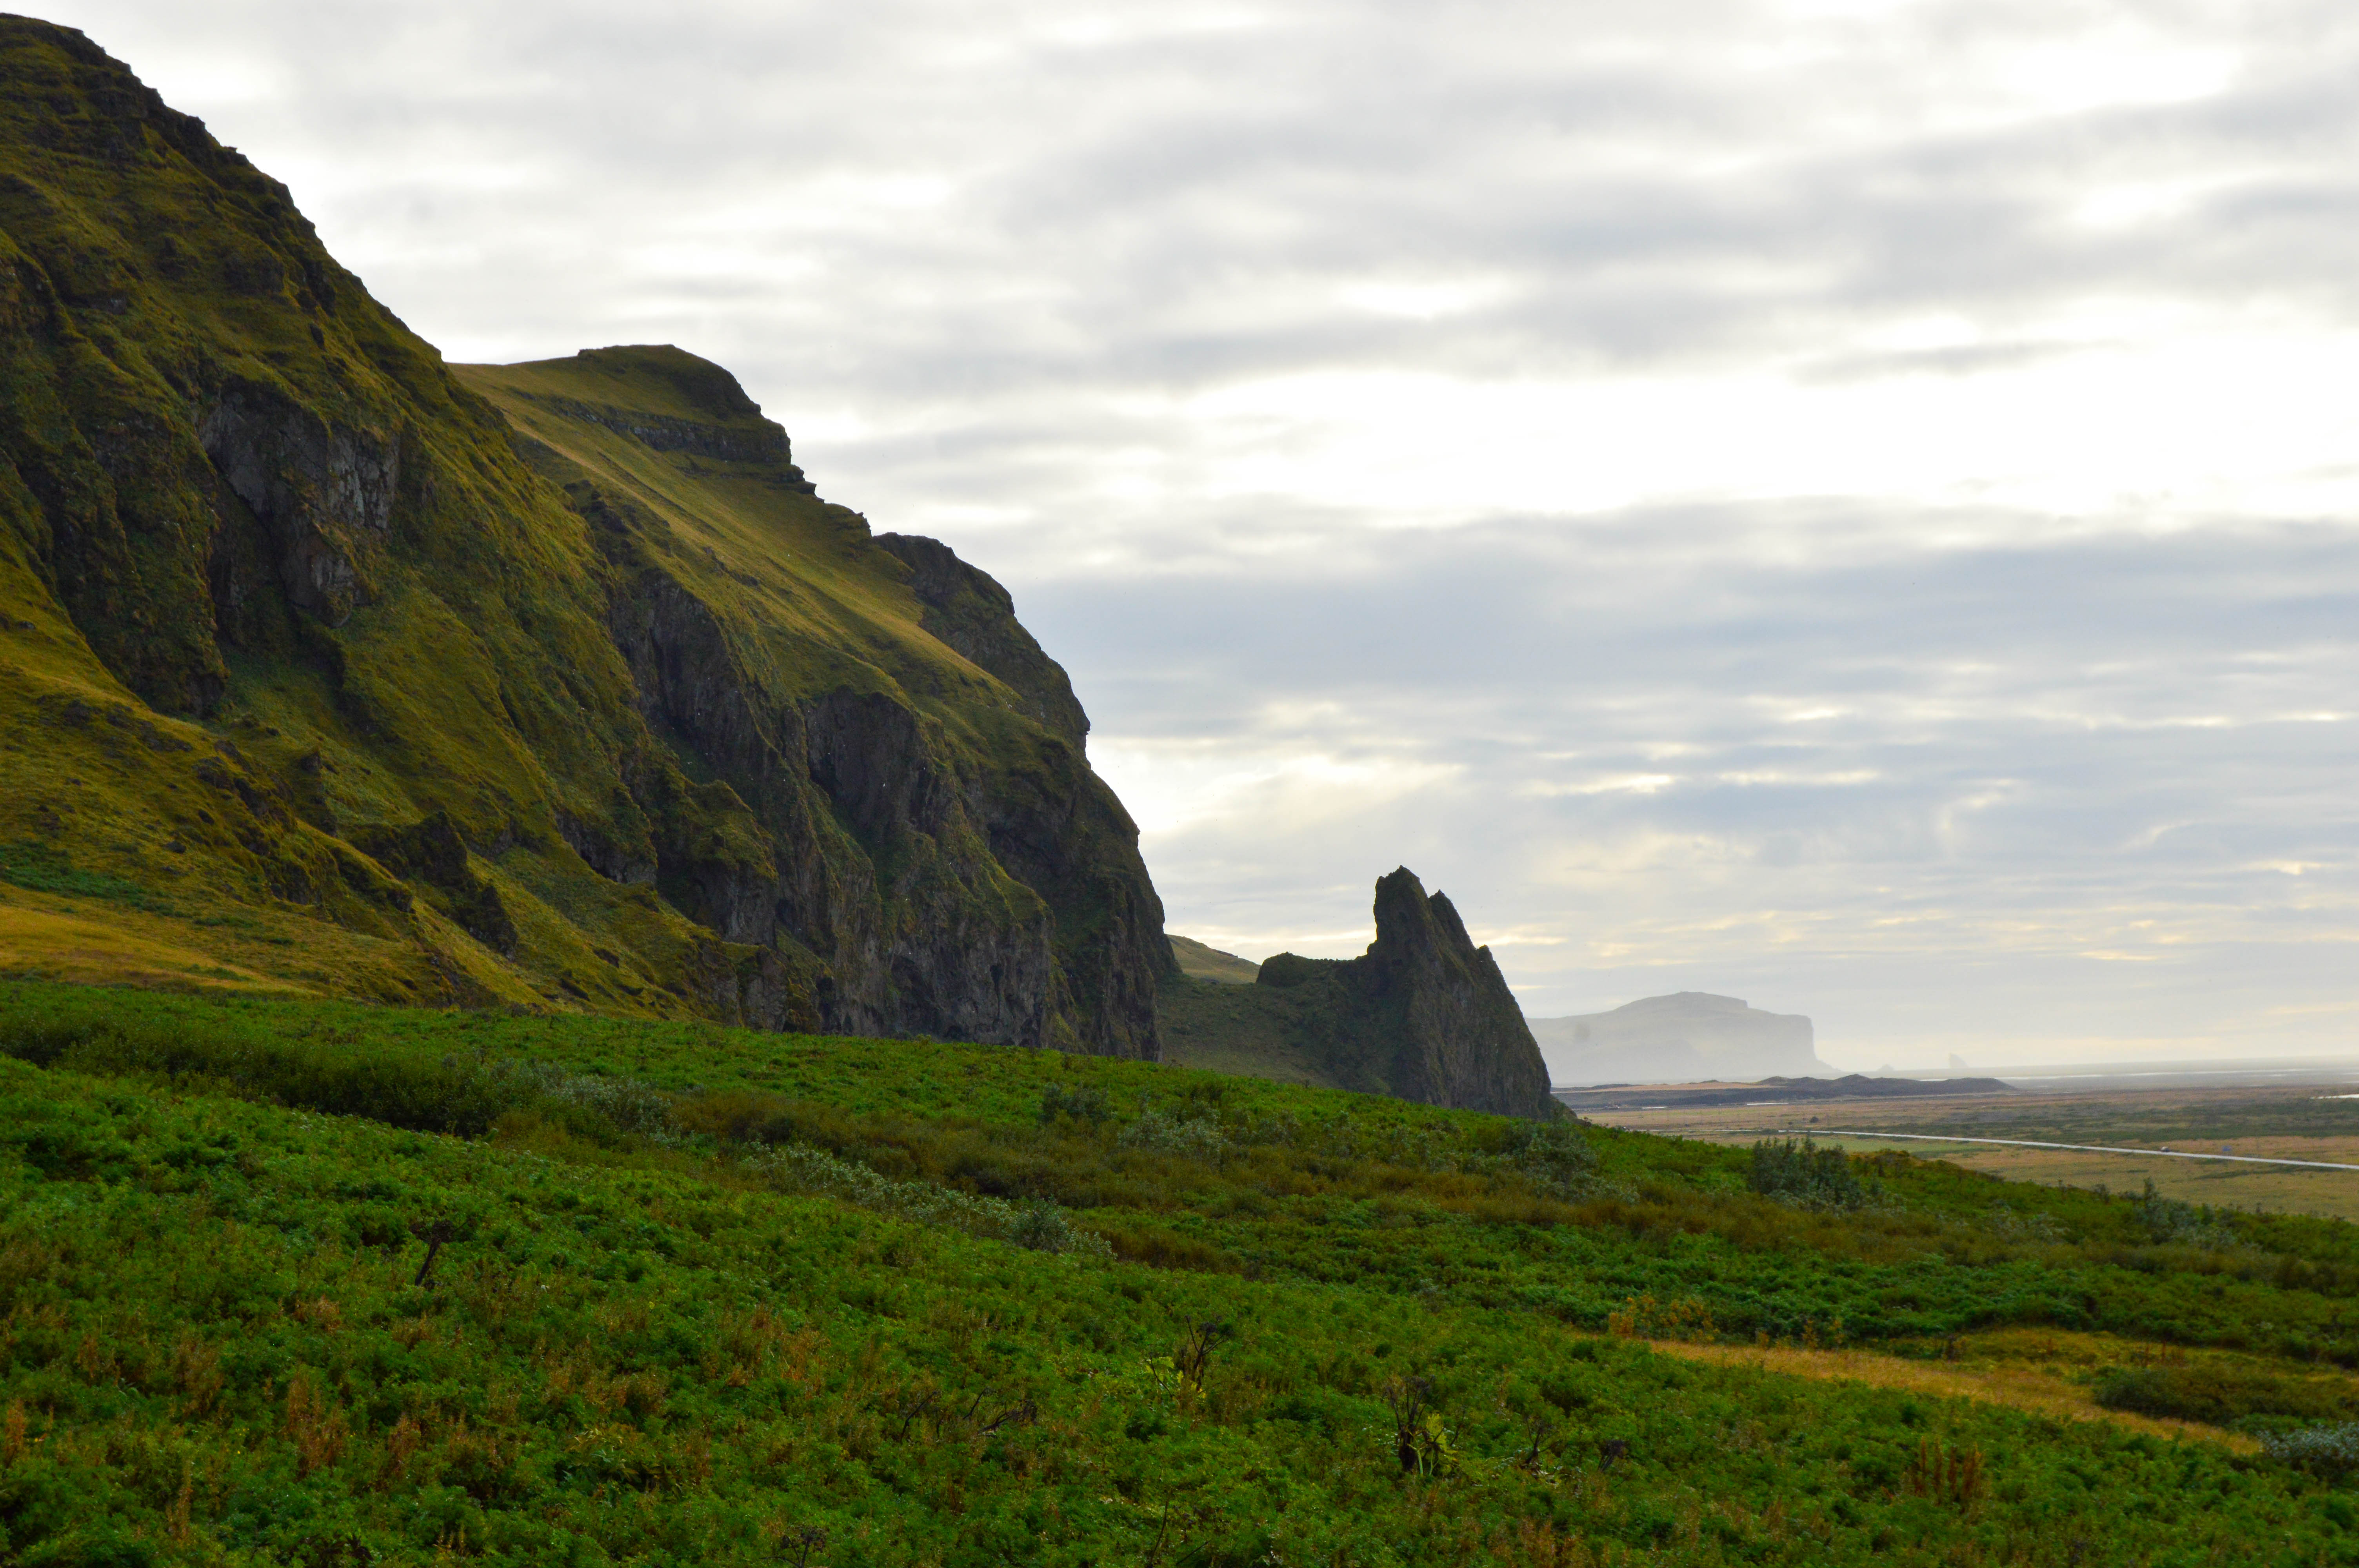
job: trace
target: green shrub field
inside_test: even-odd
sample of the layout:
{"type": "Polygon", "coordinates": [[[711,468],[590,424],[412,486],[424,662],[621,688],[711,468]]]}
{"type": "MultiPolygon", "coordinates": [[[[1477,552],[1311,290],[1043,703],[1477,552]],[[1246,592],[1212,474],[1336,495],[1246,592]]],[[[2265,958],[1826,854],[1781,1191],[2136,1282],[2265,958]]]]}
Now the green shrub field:
{"type": "Polygon", "coordinates": [[[1900,1156],[1831,1162],[1813,1149],[1734,1150],[1562,1123],[1534,1124],[1135,1063],[941,1044],[756,1034],[702,1026],[174,996],[17,983],[0,989],[0,1557],[29,1565],[189,1563],[2300,1563],[2359,1562],[2359,1520],[2341,1489],[2345,1368],[2359,1363],[2359,1249],[2344,1225],[2005,1184],[1900,1156]],[[1956,1336],[2023,1324],[2115,1336],[2156,1353],[2092,1375],[2090,1421],[1658,1353],[1647,1338],[1853,1345],[1892,1357],[1938,1358],[1956,1336]],[[2100,1405],[2214,1422],[2179,1441],[2104,1419],[2100,1405]]]}

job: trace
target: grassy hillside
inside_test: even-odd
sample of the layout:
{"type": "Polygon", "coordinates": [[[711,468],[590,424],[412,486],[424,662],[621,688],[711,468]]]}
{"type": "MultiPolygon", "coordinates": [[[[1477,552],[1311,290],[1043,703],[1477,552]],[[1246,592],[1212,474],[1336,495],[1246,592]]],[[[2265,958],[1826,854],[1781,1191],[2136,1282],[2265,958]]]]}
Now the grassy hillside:
{"type": "Polygon", "coordinates": [[[720,368],[661,348],[457,375],[328,254],[285,190],[76,33],[23,17],[0,17],[0,973],[962,1036],[1152,1057],[1161,917],[1126,816],[1082,758],[1079,707],[987,579],[942,554],[920,571],[855,514],[813,496],[779,431],[720,368]]]}
{"type": "Polygon", "coordinates": [[[1258,974],[1259,965],[1186,936],[1169,935],[1169,939],[1178,969],[1190,978],[1235,984],[1251,984],[1258,974]]]}
{"type": "Polygon", "coordinates": [[[0,1529],[22,1563],[300,1561],[750,1562],[2313,1563],[2359,1557],[2332,1448],[2280,1433],[2359,1411],[2359,1254],[2349,1227],[2003,1184],[1923,1162],[1767,1155],[1082,1056],[632,1023],[17,985],[0,1001],[0,1529]]]}

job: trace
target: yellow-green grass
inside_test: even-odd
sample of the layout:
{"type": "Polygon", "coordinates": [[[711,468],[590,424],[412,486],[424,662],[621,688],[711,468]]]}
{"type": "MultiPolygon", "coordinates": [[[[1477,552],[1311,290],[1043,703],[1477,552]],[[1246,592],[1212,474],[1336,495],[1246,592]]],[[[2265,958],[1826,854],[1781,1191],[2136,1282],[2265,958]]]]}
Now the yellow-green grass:
{"type": "MultiPolygon", "coordinates": [[[[2307,1170],[2177,1158],[1940,1143],[1868,1137],[1821,1140],[1861,1153],[1889,1147],[2011,1180],[2135,1192],[2149,1182],[2161,1195],[2197,1204],[2359,1220],[2359,1171],[2307,1170]]],[[[2349,1140],[2288,1138],[2239,1141],[2236,1152],[2268,1157],[2359,1163],[2359,1152],[2349,1140]]]]}
{"type": "Polygon", "coordinates": [[[115,912],[103,919],[27,905],[34,901],[0,891],[0,976],[83,983],[124,983],[213,989],[299,991],[308,989],[258,970],[227,964],[218,948],[205,951],[179,946],[153,934],[130,929],[136,919],[115,912]]]}
{"type": "Polygon", "coordinates": [[[622,432],[573,416],[563,399],[594,400],[600,406],[713,422],[711,414],[672,405],[659,375],[612,375],[578,358],[506,366],[454,365],[453,375],[491,401],[520,432],[557,459],[553,473],[575,472],[642,508],[662,524],[662,566],[730,622],[766,684],[785,696],[800,696],[847,686],[861,691],[888,687],[970,733],[975,700],[1013,712],[1020,707],[1002,685],[921,628],[923,607],[897,574],[880,573],[865,521],[847,509],[781,485],[776,466],[656,449],[622,432]]]}
{"type": "Polygon", "coordinates": [[[1169,940],[1180,972],[1191,979],[1234,984],[1250,984],[1255,982],[1260,970],[1257,964],[1184,935],[1169,935],[1169,940]]]}
{"type": "MultiPolygon", "coordinates": [[[[1693,1362],[1753,1368],[1787,1377],[1846,1382],[1937,1398],[1967,1400],[2065,1420],[2103,1422],[2131,1432],[2183,1441],[2206,1441],[2248,1455],[2259,1452],[2259,1443],[2248,1434],[2197,1422],[2108,1409],[2095,1401],[2093,1375],[2105,1368],[2143,1363],[2154,1355],[2152,1346],[2114,1336],[2042,1328],[1962,1335],[1943,1359],[1904,1357],[1852,1347],[1810,1346],[1788,1344],[1748,1346],[1675,1340],[1649,1340],[1655,1351],[1693,1362]]],[[[2346,1391],[2359,1391],[2349,1374],[2327,1372],[2310,1375],[2346,1391]]],[[[2251,1359],[2195,1353],[2194,1358],[2244,1361],[2251,1359]]]]}

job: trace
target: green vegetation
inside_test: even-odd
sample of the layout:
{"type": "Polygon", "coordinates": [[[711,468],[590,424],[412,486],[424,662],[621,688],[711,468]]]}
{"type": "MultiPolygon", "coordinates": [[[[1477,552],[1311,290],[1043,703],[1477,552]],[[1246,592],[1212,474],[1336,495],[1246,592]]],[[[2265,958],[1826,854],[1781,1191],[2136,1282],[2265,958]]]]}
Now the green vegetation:
{"type": "Polygon", "coordinates": [[[0,881],[23,889],[100,900],[147,910],[166,908],[150,890],[122,878],[78,870],[49,846],[38,843],[0,844],[0,881]]]}
{"type": "Polygon", "coordinates": [[[2249,1424],[2255,1417],[2321,1421],[2359,1416],[2359,1392],[2344,1383],[2291,1377],[2266,1369],[2210,1364],[2167,1364],[2112,1368],[2100,1377],[2094,1388],[2096,1401],[2106,1408],[2221,1425],[2249,1424]]]}
{"type": "Polygon", "coordinates": [[[1853,1172],[1850,1161],[1839,1148],[1821,1148],[1807,1137],[1799,1146],[1793,1140],[1757,1141],[1753,1147],[1746,1180],[1752,1191],[1805,1206],[1840,1210],[1859,1208],[1870,1201],[1869,1190],[1853,1172]]]}
{"type": "Polygon", "coordinates": [[[1848,1162],[1866,1204],[1754,1191],[1751,1152],[1435,1108],[1097,1057],[660,1024],[10,985],[0,999],[0,1530],[26,1563],[264,1561],[897,1562],[2175,1563],[2359,1561],[2335,1447],[2359,1354],[2359,1247],[2341,1224],[2214,1214],[2192,1240],[2134,1200],[2010,1185],[1896,1155],[1848,1162]],[[1951,1336],[2025,1321],[2108,1329],[2148,1348],[2089,1374],[2092,1403],[2260,1425],[2274,1457],[2001,1407],[1654,1353],[1643,1336],[1866,1345],[1938,1364],[1951,1336]]]}
{"type": "Polygon", "coordinates": [[[1158,988],[1157,1010],[1165,1061],[1225,1074],[1259,1076],[1277,1082],[1379,1094],[1384,1087],[1369,1064],[1343,1054],[1321,1051],[1312,1039],[1324,997],[1296,990],[1190,975],[1183,971],[1168,976],[1158,988]]]}

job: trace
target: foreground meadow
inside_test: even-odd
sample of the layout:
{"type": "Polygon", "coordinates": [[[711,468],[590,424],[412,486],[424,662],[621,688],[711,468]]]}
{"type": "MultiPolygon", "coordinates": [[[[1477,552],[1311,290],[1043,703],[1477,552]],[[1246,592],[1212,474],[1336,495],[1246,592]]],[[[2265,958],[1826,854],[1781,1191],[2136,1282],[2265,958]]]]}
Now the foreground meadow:
{"type": "Polygon", "coordinates": [[[1923,1160],[1735,1149],[1594,1129],[1530,1124],[1131,1063],[942,1044],[16,985],[0,999],[0,1551],[20,1563],[499,1562],[778,1563],[2307,1563],[2359,1560],[2334,1435],[2359,1413],[2359,1252],[2348,1226],[2004,1184],[1923,1160]]]}

